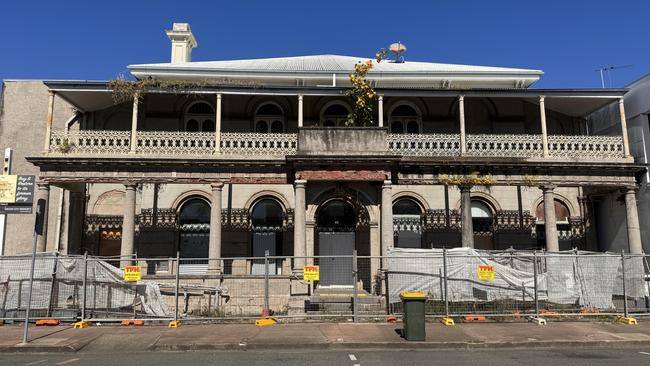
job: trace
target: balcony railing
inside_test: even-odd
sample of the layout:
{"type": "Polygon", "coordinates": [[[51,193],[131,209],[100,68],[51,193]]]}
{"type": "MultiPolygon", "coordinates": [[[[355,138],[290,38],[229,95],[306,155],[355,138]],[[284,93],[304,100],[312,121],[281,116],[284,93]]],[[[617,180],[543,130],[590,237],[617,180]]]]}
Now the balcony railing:
{"type": "MultiPolygon", "coordinates": [[[[208,132],[138,131],[135,150],[131,150],[130,131],[85,130],[83,131],[52,131],[50,142],[50,153],[93,156],[100,155],[126,155],[132,152],[136,155],[145,156],[172,156],[203,157],[232,156],[253,157],[259,156],[280,158],[298,153],[298,135],[291,133],[237,133],[225,132],[221,134],[220,147],[219,152],[215,151],[215,133],[208,132]]],[[[548,150],[550,158],[569,159],[612,160],[625,158],[622,136],[548,135],[548,150]]],[[[485,157],[543,158],[542,135],[468,134],[466,138],[466,150],[464,156],[485,157]]],[[[461,156],[460,134],[386,134],[385,151],[390,154],[419,157],[430,157],[461,156]]]]}

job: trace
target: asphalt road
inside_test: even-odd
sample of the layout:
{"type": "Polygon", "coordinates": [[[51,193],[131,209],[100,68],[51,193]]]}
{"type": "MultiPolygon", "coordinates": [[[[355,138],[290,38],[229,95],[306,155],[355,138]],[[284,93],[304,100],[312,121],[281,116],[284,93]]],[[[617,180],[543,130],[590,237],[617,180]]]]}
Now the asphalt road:
{"type": "Polygon", "coordinates": [[[113,365],[125,366],[130,365],[155,366],[178,365],[224,365],[307,365],[311,366],[328,365],[342,366],[385,365],[477,365],[486,366],[523,365],[527,366],[570,365],[575,366],[614,365],[621,366],[650,364],[650,349],[632,349],[622,350],[602,349],[586,349],[500,350],[381,351],[362,350],[338,351],[315,351],[311,350],[277,351],[169,352],[121,353],[117,350],[111,354],[78,353],[74,354],[20,354],[0,355],[0,365],[24,365],[28,366],[65,365],[75,366],[88,365],[96,366],[113,365]]]}

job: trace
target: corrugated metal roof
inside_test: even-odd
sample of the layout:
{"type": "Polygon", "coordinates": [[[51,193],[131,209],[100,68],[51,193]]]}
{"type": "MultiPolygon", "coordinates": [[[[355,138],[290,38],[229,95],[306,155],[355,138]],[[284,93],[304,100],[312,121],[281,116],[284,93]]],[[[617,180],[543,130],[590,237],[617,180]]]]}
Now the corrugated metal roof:
{"type": "MultiPolygon", "coordinates": [[[[368,58],[336,55],[311,55],[305,56],[253,59],[241,60],[207,61],[182,63],[178,64],[165,63],[130,65],[129,69],[158,68],[193,70],[209,70],[265,72],[312,72],[335,73],[347,73],[353,71],[355,63],[368,60],[368,58]]],[[[539,75],[543,72],[539,70],[482,66],[436,63],[412,61],[407,61],[403,63],[396,63],[387,60],[376,65],[370,73],[487,73],[530,74],[539,75]]]]}

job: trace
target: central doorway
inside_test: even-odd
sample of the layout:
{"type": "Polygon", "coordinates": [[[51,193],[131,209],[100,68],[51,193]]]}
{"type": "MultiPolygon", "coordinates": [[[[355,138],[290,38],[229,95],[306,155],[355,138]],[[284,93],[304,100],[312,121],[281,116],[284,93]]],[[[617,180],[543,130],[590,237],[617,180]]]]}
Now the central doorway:
{"type": "Polygon", "coordinates": [[[355,237],[356,221],[356,214],[354,208],[348,203],[342,200],[336,199],[324,204],[320,209],[317,217],[318,239],[319,248],[320,282],[320,287],[353,287],[354,283],[353,268],[353,261],[351,257],[355,248],[356,236],[355,237]],[[351,256],[349,257],[331,257],[333,256],[351,256]]]}

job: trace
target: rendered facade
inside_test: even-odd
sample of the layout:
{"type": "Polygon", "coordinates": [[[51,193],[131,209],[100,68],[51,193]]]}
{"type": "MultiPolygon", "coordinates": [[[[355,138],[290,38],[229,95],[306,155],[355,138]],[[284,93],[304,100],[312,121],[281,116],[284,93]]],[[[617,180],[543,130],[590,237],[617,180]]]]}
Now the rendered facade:
{"type": "MultiPolygon", "coordinates": [[[[38,175],[37,198],[48,200],[47,232],[37,238],[38,251],[148,258],[149,274],[168,272],[165,257],[197,258],[180,268],[187,273],[264,274],[258,260],[242,257],[297,256],[274,262],[276,274],[298,274],[313,255],[383,255],[391,247],[432,248],[466,246],[483,249],[620,250],[618,242],[595,228],[601,223],[615,226],[625,236],[625,252],[643,252],[636,203],[637,182],[645,172],[645,166],[634,161],[627,136],[623,89],[547,90],[529,88],[543,73],[535,70],[412,62],[381,62],[367,76],[379,95],[375,105],[376,123],[373,127],[344,127],[351,105],[344,92],[350,87],[348,75],[362,58],[330,55],[192,63],[190,55],[197,42],[188,25],[176,24],[167,34],[172,42],[171,63],[128,66],[131,74],[139,80],[154,79],[187,86],[183,88],[155,88],[116,104],[108,81],[5,81],[3,85],[0,142],[14,151],[12,173],[38,175]],[[596,134],[589,128],[592,115],[613,102],[617,108],[609,117],[611,127],[596,134]],[[609,207],[593,202],[607,199],[623,208],[620,215],[612,215],[609,207]]],[[[7,217],[3,255],[30,252],[34,216],[12,215],[7,217]]],[[[350,286],[349,278],[323,264],[321,286],[350,286]]],[[[380,262],[373,260],[360,276],[369,291],[380,262]]]]}

